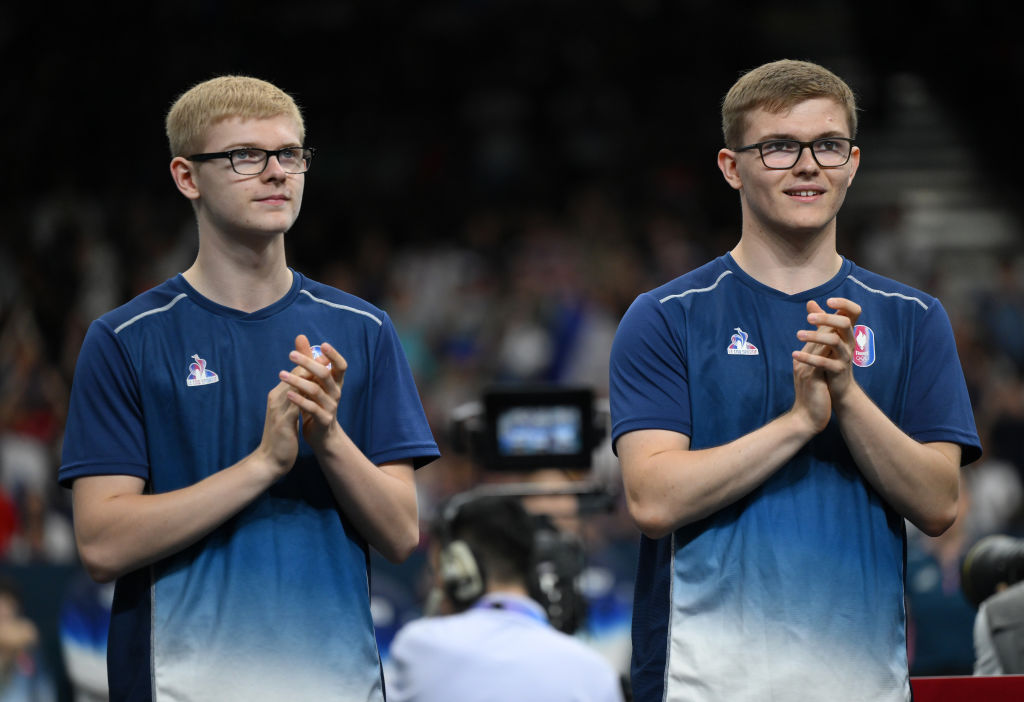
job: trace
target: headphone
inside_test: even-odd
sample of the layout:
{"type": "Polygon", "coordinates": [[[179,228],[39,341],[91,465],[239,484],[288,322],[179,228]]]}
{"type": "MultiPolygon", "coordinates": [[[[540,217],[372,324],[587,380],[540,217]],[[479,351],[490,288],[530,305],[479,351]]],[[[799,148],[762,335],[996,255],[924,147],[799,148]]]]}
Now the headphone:
{"type": "Polygon", "coordinates": [[[463,540],[459,539],[442,545],[439,554],[439,571],[443,589],[448,598],[461,610],[469,606],[483,595],[486,589],[486,577],[481,560],[477,558],[469,544],[463,540]]]}
{"type": "Polygon", "coordinates": [[[438,560],[438,571],[443,592],[456,607],[460,611],[470,606],[486,592],[486,574],[481,560],[465,540],[454,538],[453,527],[462,507],[471,500],[465,495],[456,495],[444,504],[439,514],[435,529],[440,541],[438,560]]]}

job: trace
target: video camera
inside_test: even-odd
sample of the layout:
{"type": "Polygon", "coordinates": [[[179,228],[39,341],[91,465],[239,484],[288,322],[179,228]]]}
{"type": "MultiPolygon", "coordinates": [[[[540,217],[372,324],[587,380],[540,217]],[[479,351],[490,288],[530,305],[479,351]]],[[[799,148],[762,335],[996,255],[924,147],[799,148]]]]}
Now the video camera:
{"type": "Polygon", "coordinates": [[[604,428],[596,413],[593,392],[589,388],[546,385],[498,386],[485,389],[482,401],[466,403],[455,410],[452,423],[452,442],[454,450],[470,454],[486,471],[521,471],[547,467],[570,468],[590,468],[594,450],[604,435],[604,428]]]}
{"type": "MultiPolygon", "coordinates": [[[[469,455],[484,471],[503,475],[522,474],[527,478],[520,482],[484,483],[454,497],[448,505],[453,516],[461,505],[490,497],[575,496],[576,514],[609,510],[615,503],[610,487],[590,475],[595,451],[606,433],[607,408],[599,407],[590,388],[532,384],[528,385],[495,385],[484,390],[481,401],[466,403],[453,412],[450,437],[453,450],[469,455]],[[584,477],[559,483],[529,482],[529,472],[547,468],[564,469],[582,472],[584,477]]],[[[578,536],[559,530],[549,515],[536,515],[534,582],[539,591],[532,593],[545,608],[553,625],[566,633],[574,632],[585,620],[585,601],[579,589],[579,579],[585,566],[584,547],[578,536]]]]}
{"type": "Polygon", "coordinates": [[[980,539],[967,553],[961,566],[961,586],[966,599],[976,608],[986,599],[995,593],[999,584],[1012,585],[1024,579],[1024,539],[1016,538],[1006,535],[992,535],[980,539]]]}

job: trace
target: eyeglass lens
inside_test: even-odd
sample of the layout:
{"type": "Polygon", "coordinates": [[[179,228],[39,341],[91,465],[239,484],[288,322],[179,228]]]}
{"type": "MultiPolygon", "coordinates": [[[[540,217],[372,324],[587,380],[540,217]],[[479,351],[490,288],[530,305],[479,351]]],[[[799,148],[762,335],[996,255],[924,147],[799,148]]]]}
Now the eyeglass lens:
{"type": "Polygon", "coordinates": [[[288,173],[302,173],[308,170],[309,164],[312,154],[310,149],[297,148],[291,149],[283,149],[273,152],[252,148],[254,149],[238,149],[230,152],[232,166],[239,174],[250,175],[259,174],[264,170],[270,154],[275,154],[283,170],[288,173]]]}
{"type": "MultiPolygon", "coordinates": [[[[802,151],[802,146],[800,142],[793,140],[774,140],[763,143],[760,148],[761,154],[765,165],[770,168],[790,168],[798,162],[802,151]]],[[[811,142],[810,147],[814,158],[821,167],[835,167],[844,165],[850,159],[851,149],[850,142],[838,139],[819,139],[811,142]]]]}

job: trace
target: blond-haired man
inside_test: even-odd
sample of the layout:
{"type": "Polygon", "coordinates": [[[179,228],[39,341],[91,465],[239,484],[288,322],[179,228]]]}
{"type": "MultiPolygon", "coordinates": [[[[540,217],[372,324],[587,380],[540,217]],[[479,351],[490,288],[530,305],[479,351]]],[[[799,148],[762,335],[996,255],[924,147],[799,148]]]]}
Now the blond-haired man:
{"type": "Polygon", "coordinates": [[[196,213],[199,238],[198,256],[191,268],[94,321],[83,344],[73,385],[60,482],[72,488],[76,535],[82,560],[95,580],[117,580],[108,647],[109,681],[113,700],[383,700],[383,685],[368,600],[368,547],[398,562],[419,542],[414,469],[439,455],[389,316],[362,300],[304,277],[286,265],[284,237],[299,215],[305,178],[315,151],[306,145],[302,114],[291,97],[270,83],[246,76],[224,76],[195,85],[175,102],[167,117],[171,176],[196,213]]]}

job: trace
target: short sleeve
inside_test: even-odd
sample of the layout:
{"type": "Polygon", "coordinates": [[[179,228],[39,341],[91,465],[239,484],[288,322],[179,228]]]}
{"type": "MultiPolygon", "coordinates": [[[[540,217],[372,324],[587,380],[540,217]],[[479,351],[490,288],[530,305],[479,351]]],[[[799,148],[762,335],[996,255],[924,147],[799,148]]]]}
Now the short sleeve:
{"type": "Polygon", "coordinates": [[[422,467],[440,455],[425,415],[409,364],[390,318],[384,315],[374,354],[372,387],[372,420],[369,446],[366,451],[367,458],[376,463],[411,459],[416,468],[422,467]]]}
{"type": "Polygon", "coordinates": [[[691,421],[686,360],[683,350],[682,319],[669,319],[658,301],[646,294],[638,297],[623,316],[614,339],[610,361],[610,403],[613,447],[622,434],[641,429],[664,429],[690,435],[691,421]]]}
{"type": "Polygon", "coordinates": [[[948,441],[960,444],[963,449],[961,463],[965,465],[978,459],[982,453],[969,396],[952,329],[947,313],[939,302],[935,301],[923,316],[916,337],[908,389],[908,398],[902,428],[910,436],[921,442],[948,441]]]}
{"type": "Polygon", "coordinates": [[[135,372],[127,350],[110,327],[101,319],[90,325],[80,351],[73,381],[64,438],[62,462],[58,475],[59,483],[68,488],[75,479],[84,475],[125,474],[149,480],[149,468],[141,405],[135,372]]]}

